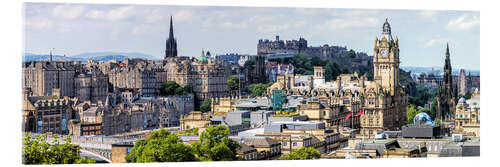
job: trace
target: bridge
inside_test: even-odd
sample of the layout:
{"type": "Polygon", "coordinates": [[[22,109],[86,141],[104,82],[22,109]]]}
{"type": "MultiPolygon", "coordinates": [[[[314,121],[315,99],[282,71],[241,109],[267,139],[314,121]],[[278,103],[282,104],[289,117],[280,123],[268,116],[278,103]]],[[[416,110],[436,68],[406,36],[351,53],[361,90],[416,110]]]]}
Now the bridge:
{"type": "MultiPolygon", "coordinates": [[[[98,135],[88,136],[71,136],[71,144],[80,146],[81,147],[80,151],[81,155],[86,156],[88,155],[89,158],[95,159],[99,161],[103,161],[108,163],[112,163],[112,144],[119,143],[133,143],[140,139],[144,139],[146,134],[151,132],[154,130],[145,130],[143,131],[138,131],[109,136],[98,135]]],[[[59,135],[57,142],[61,143],[65,143],[66,135],[59,135]]],[[[47,141],[51,144],[55,143],[53,135],[47,135],[47,141]]],[[[178,131],[180,127],[173,127],[169,128],[164,128],[172,132],[178,131]]],[[[41,134],[36,133],[31,133],[29,134],[31,137],[35,137],[41,134]]]]}

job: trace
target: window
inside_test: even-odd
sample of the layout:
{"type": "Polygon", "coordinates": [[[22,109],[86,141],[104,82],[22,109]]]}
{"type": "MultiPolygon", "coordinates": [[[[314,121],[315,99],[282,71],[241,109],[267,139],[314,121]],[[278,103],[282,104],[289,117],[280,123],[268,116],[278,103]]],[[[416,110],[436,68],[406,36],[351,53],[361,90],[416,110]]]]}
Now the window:
{"type": "Polygon", "coordinates": [[[283,142],[283,146],[287,146],[287,142],[283,142]]]}
{"type": "Polygon", "coordinates": [[[297,145],[297,144],[298,143],[294,142],[292,143],[295,148],[297,145]]]}

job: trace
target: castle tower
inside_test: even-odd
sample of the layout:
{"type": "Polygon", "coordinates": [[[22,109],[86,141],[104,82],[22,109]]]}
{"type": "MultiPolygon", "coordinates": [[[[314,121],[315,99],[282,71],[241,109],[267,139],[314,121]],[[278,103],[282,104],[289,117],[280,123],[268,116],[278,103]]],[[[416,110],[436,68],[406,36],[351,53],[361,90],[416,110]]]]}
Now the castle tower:
{"type": "Polygon", "coordinates": [[[374,70],[374,80],[385,88],[389,90],[393,97],[397,91],[396,90],[398,84],[399,74],[399,49],[398,38],[393,39],[391,33],[391,29],[390,25],[387,19],[383,25],[383,30],[381,39],[375,38],[374,54],[373,58],[374,70]]]}
{"type": "Polygon", "coordinates": [[[177,55],[177,43],[175,38],[174,37],[173,30],[173,26],[172,15],[170,19],[170,24],[169,37],[166,42],[165,58],[170,57],[176,57],[177,55]]]}

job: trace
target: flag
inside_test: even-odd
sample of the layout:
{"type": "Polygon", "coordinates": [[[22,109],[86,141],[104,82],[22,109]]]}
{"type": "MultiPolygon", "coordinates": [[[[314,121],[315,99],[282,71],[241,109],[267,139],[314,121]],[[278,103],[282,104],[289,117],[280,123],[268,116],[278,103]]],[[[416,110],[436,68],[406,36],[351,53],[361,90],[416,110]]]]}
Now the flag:
{"type": "Polygon", "coordinates": [[[360,112],[356,114],[357,117],[363,115],[364,113],[364,109],[360,109],[362,110],[360,112]]]}
{"type": "Polygon", "coordinates": [[[353,113],[354,112],[350,112],[345,118],[345,120],[348,120],[350,116],[351,117],[353,113]]]}

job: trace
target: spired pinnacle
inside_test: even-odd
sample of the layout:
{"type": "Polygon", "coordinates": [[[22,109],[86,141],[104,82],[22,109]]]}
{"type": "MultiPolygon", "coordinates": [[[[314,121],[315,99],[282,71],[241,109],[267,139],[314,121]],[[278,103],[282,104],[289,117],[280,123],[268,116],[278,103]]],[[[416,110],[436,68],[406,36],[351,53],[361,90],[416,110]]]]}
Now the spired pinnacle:
{"type": "Polygon", "coordinates": [[[447,56],[449,56],[450,55],[449,50],[449,46],[447,42],[446,55],[447,56]]]}
{"type": "Polygon", "coordinates": [[[167,40],[166,41],[166,47],[165,54],[165,58],[170,57],[176,57],[177,55],[177,43],[175,37],[174,39],[173,26],[173,21],[172,14],[170,18],[170,23],[169,36],[167,40]]]}
{"type": "Polygon", "coordinates": [[[382,35],[386,37],[386,39],[392,41],[393,39],[391,33],[391,28],[389,23],[388,22],[388,18],[386,18],[386,20],[383,25],[383,30],[382,35]]]}
{"type": "Polygon", "coordinates": [[[169,38],[173,38],[172,39],[174,38],[173,29],[173,19],[171,14],[170,21],[170,27],[169,34],[169,38]]]}

